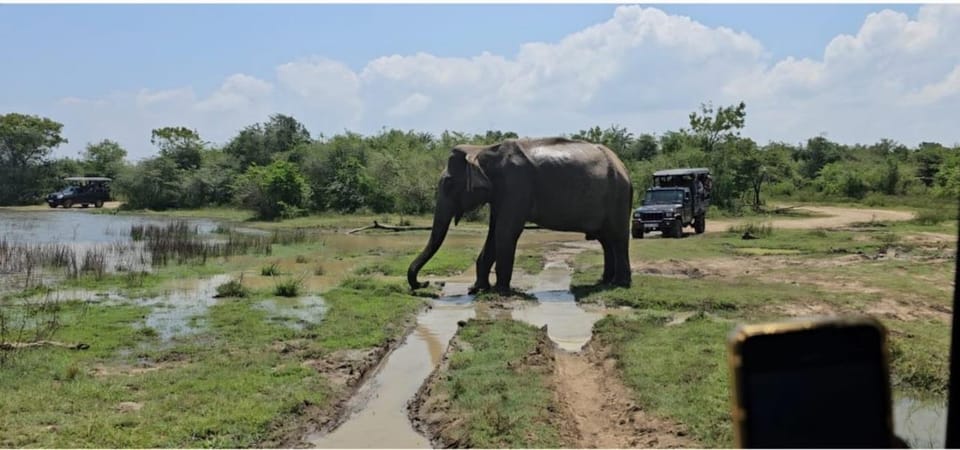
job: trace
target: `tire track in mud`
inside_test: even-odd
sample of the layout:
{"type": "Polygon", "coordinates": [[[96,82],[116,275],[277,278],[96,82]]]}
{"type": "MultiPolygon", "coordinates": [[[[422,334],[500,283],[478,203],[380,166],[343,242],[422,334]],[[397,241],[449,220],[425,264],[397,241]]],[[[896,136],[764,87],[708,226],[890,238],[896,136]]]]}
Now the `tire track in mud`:
{"type": "MultiPolygon", "coordinates": [[[[541,328],[544,337],[534,352],[542,357],[524,362],[552,372],[547,384],[554,394],[551,423],[556,426],[565,446],[577,448],[612,448],[645,447],[672,448],[697,446],[681,424],[654,416],[632,400],[633,395],[621,380],[613,359],[606,359],[606,354],[592,338],[592,325],[606,315],[621,310],[586,310],[576,303],[570,291],[571,259],[584,250],[600,248],[596,242],[560,242],[545,255],[545,264],[541,274],[517,276],[517,284],[530,287],[529,292],[539,299],[537,303],[511,301],[496,307],[505,309],[504,319],[518,320],[541,328]],[[545,342],[549,349],[541,349],[545,342]],[[545,356],[550,361],[541,361],[545,356]]],[[[449,414],[450,400],[435,386],[441,382],[451,355],[462,348],[455,335],[440,364],[424,383],[410,404],[410,418],[417,430],[430,437],[432,445],[439,447],[468,447],[462,428],[463,419],[449,414]]]]}

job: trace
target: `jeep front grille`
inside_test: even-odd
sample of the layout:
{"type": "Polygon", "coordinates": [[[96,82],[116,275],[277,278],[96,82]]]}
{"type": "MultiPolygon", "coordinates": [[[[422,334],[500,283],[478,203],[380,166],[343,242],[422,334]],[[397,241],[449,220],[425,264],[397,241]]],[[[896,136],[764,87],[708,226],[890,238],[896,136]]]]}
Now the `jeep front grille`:
{"type": "Polygon", "coordinates": [[[641,220],[646,221],[661,221],[664,217],[664,213],[660,212],[652,212],[648,213],[644,212],[646,213],[641,213],[641,220]]]}

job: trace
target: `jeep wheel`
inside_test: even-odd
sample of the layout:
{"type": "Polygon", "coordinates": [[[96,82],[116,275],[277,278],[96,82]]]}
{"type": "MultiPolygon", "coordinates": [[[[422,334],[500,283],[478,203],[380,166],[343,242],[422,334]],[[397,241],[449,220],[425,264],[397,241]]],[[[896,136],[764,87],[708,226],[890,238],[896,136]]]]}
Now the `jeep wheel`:
{"type": "Polygon", "coordinates": [[[671,236],[675,238],[680,238],[683,236],[682,225],[680,220],[675,220],[671,226],[671,236]]]}
{"type": "Polygon", "coordinates": [[[644,234],[643,229],[642,227],[638,228],[634,228],[630,231],[632,231],[632,237],[636,239],[642,239],[644,238],[644,234]]]}
{"type": "Polygon", "coordinates": [[[104,203],[102,200],[97,200],[94,204],[95,208],[102,208],[104,203]]]}
{"type": "Polygon", "coordinates": [[[62,202],[62,205],[64,209],[68,209],[72,207],[73,206],[73,202],[70,200],[66,200],[62,202]]]}
{"type": "Polygon", "coordinates": [[[705,232],[705,216],[702,214],[695,217],[694,224],[695,234],[701,234],[705,232]]]}
{"type": "Polygon", "coordinates": [[[57,206],[58,205],[54,203],[50,203],[48,204],[50,208],[56,208],[57,206]]]}

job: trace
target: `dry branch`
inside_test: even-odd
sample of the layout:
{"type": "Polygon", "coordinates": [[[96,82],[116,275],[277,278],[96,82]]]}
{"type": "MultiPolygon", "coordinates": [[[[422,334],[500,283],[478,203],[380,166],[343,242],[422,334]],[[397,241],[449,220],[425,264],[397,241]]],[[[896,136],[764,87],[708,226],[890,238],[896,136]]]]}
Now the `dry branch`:
{"type": "MultiPolygon", "coordinates": [[[[363,231],[374,229],[382,229],[396,232],[411,231],[427,231],[432,230],[432,226],[397,226],[382,224],[380,224],[375,220],[372,225],[365,226],[348,231],[347,234],[352,234],[363,231]]],[[[526,225],[523,229],[540,229],[543,227],[536,225],[526,225]]]]}
{"type": "Polygon", "coordinates": [[[46,346],[50,346],[59,347],[76,350],[81,350],[88,349],[90,345],[83,343],[70,344],[54,341],[50,341],[42,340],[44,341],[28,342],[0,342],[0,350],[7,351],[19,349],[46,346]]]}

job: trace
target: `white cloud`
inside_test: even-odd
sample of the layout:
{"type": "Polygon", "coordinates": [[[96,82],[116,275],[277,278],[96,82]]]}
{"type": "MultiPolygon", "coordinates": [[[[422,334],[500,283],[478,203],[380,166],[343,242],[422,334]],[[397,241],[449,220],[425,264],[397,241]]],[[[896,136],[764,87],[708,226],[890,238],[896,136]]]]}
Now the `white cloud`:
{"type": "Polygon", "coordinates": [[[180,88],[161,90],[141,89],[136,95],[136,104],[138,108],[145,109],[149,109],[155,107],[164,107],[172,105],[181,105],[191,103],[196,99],[192,89],[188,87],[180,88]]]}
{"type": "Polygon", "coordinates": [[[908,100],[924,105],[938,102],[960,94],[960,65],[958,65],[948,74],[941,81],[924,86],[917,92],[907,96],[908,100]]]}
{"type": "Polygon", "coordinates": [[[391,116],[407,116],[421,112],[429,106],[432,100],[428,96],[418,93],[414,93],[387,111],[387,114],[391,116]]]}
{"type": "Polygon", "coordinates": [[[206,99],[196,104],[197,109],[204,111],[232,111],[253,106],[258,102],[268,98],[274,88],[270,83],[245,74],[234,74],[227,78],[218,90],[213,93],[206,99]]]}
{"type": "Polygon", "coordinates": [[[831,138],[847,142],[871,142],[887,136],[910,144],[925,140],[957,141],[958,137],[953,121],[960,109],[960,7],[953,5],[922,6],[915,17],[885,9],[867,16],[855,33],[835,36],[817,57],[772,59],[761,42],[745,33],[722,27],[709,27],[687,17],[670,15],[658,9],[629,6],[618,7],[610,19],[551,42],[528,42],[513,55],[482,54],[462,57],[441,57],[426,52],[378,57],[355,71],[342,62],[319,56],[308,56],[277,66],[271,79],[238,73],[227,77],[217,89],[198,98],[192,87],[153,89],[92,100],[70,97],[59,100],[57,108],[69,110],[79,123],[92,124],[88,133],[120,128],[146,142],[150,127],[180,124],[198,129],[206,139],[223,142],[243,127],[278,111],[299,118],[313,133],[335,133],[347,128],[367,133],[391,126],[436,132],[446,129],[476,132],[496,128],[531,135],[559,134],[597,125],[620,124],[636,132],[661,132],[686,126],[687,114],[701,103],[732,104],[745,99],[748,109],[746,134],[758,140],[799,141],[826,131],[831,138]]]}

